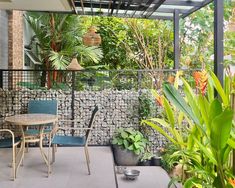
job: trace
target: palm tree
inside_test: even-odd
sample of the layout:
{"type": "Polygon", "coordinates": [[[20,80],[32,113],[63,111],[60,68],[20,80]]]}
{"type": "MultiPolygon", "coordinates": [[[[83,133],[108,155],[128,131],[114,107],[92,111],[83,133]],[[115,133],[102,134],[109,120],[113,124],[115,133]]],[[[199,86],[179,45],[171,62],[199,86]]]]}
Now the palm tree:
{"type": "MultiPolygon", "coordinates": [[[[82,28],[80,17],[75,15],[62,14],[50,13],[42,13],[28,12],[24,15],[26,20],[29,24],[34,33],[34,37],[32,37],[31,44],[37,44],[39,49],[36,55],[42,62],[42,70],[65,70],[73,57],[77,57],[79,62],[82,64],[87,61],[92,61],[98,63],[101,59],[103,55],[102,51],[99,47],[95,46],[89,47],[82,45],[83,26],[82,28]]],[[[62,75],[56,71],[53,71],[52,75],[48,73],[47,76],[47,87],[51,89],[51,81],[61,81],[62,75]]],[[[45,85],[45,81],[41,85],[45,85]]]]}

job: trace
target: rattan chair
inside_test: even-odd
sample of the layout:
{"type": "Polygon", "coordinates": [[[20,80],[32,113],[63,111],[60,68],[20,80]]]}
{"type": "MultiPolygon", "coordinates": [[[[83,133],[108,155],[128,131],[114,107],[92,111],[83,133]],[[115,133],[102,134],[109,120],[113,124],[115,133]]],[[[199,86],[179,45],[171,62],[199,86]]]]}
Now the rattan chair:
{"type": "Polygon", "coordinates": [[[6,129],[0,129],[0,148],[7,148],[12,147],[12,164],[13,180],[15,180],[16,176],[17,169],[16,166],[16,148],[21,142],[21,138],[19,137],[15,137],[15,135],[12,130],[6,129]]]}
{"type": "MultiPolygon", "coordinates": [[[[83,146],[85,154],[88,171],[89,176],[90,174],[90,161],[88,149],[88,143],[92,128],[93,128],[93,123],[96,115],[98,111],[98,106],[95,106],[94,110],[93,111],[87,128],[71,128],[73,127],[67,128],[59,127],[55,128],[52,132],[53,135],[51,135],[52,137],[51,142],[49,145],[48,157],[50,165],[50,150],[52,144],[52,162],[56,161],[55,160],[55,145],[77,146],[83,146]],[[85,130],[85,135],[83,136],[68,136],[65,134],[66,130],[74,131],[79,130],[85,130]],[[64,135],[58,135],[58,131],[60,131],[61,129],[64,133],[64,135]]],[[[75,122],[76,121],[68,120],[60,120],[63,121],[75,122]]],[[[50,167],[48,174],[51,173],[51,169],[50,167]]]]}

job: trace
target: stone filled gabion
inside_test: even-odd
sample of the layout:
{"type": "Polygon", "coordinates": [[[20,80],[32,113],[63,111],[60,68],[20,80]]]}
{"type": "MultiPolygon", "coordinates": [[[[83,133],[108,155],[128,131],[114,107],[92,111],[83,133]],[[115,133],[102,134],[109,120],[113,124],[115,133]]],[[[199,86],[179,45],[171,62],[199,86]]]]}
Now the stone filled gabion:
{"type": "MultiPolygon", "coordinates": [[[[138,128],[139,124],[138,105],[139,107],[139,97],[142,92],[133,90],[104,90],[100,91],[75,91],[74,96],[74,117],[77,121],[73,123],[69,122],[65,123],[59,122],[60,126],[87,127],[93,109],[96,104],[100,107],[94,125],[95,130],[92,133],[90,144],[95,145],[105,145],[109,144],[115,129],[119,127],[131,127],[138,128]]],[[[51,90],[20,90],[16,91],[12,90],[0,90],[0,115],[2,119],[7,116],[23,113],[27,113],[27,107],[29,100],[37,100],[56,99],[58,102],[58,114],[60,119],[68,120],[72,120],[72,95],[71,91],[51,90]]],[[[154,147],[162,147],[166,142],[164,138],[152,130],[150,136],[150,140],[154,143],[154,147]]],[[[67,134],[74,134],[70,132],[67,134]]]]}

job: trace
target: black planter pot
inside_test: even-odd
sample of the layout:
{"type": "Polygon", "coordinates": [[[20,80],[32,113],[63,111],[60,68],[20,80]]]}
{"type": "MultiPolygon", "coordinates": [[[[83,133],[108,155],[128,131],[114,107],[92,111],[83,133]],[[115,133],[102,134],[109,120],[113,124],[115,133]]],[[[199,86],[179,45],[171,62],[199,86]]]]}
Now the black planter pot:
{"type": "Polygon", "coordinates": [[[116,145],[113,145],[114,158],[117,165],[120,166],[136,166],[140,158],[141,157],[137,155],[131,151],[124,149],[123,149],[120,147],[116,145]]]}
{"type": "Polygon", "coordinates": [[[140,166],[151,166],[152,160],[143,160],[145,161],[141,161],[137,164],[140,166]]]}
{"type": "Polygon", "coordinates": [[[152,157],[151,161],[151,165],[154,166],[161,166],[161,157],[152,157]]]}

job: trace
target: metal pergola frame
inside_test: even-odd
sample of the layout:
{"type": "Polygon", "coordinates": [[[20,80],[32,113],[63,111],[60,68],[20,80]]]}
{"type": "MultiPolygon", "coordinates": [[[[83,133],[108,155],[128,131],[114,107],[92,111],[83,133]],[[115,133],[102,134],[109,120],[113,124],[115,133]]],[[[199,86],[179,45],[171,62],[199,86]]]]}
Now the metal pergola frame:
{"type": "Polygon", "coordinates": [[[213,2],[214,2],[214,71],[217,76],[223,85],[223,55],[224,51],[223,40],[223,12],[224,14],[223,0],[71,0],[74,11],[78,14],[84,15],[111,16],[133,18],[155,19],[172,20],[174,23],[174,69],[180,69],[180,42],[179,31],[180,27],[179,23],[180,19],[186,17],[205,6],[213,2]]]}

